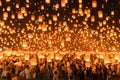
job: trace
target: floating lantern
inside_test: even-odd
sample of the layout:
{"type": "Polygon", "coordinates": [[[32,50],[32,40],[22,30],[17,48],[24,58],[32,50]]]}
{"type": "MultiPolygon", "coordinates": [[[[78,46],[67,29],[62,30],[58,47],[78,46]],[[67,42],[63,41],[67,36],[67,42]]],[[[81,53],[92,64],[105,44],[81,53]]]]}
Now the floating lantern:
{"type": "Polygon", "coordinates": [[[25,60],[29,60],[30,57],[29,54],[27,54],[23,57],[25,57],[25,60]]]}
{"type": "Polygon", "coordinates": [[[114,11],[111,11],[111,15],[114,16],[114,11]]]}
{"type": "Polygon", "coordinates": [[[34,66],[38,65],[37,64],[37,62],[36,58],[32,58],[31,60],[30,58],[30,64],[34,66]]]}
{"type": "Polygon", "coordinates": [[[45,3],[50,4],[50,0],[45,0],[45,3]]]}
{"type": "Polygon", "coordinates": [[[61,6],[64,7],[66,6],[65,0],[61,0],[61,6]]]}
{"type": "Polygon", "coordinates": [[[49,27],[47,25],[43,23],[42,26],[42,31],[47,31],[47,27],[49,27]]]}
{"type": "Polygon", "coordinates": [[[18,19],[23,19],[24,18],[22,13],[20,12],[19,11],[17,17],[18,15],[18,19]]]}
{"type": "Polygon", "coordinates": [[[32,34],[28,34],[28,38],[30,39],[34,37],[33,36],[32,34]]]}
{"type": "Polygon", "coordinates": [[[2,1],[0,0],[0,8],[2,5],[2,1]]]}
{"type": "Polygon", "coordinates": [[[66,36],[66,41],[71,41],[71,37],[70,36],[66,36]]]}
{"type": "Polygon", "coordinates": [[[28,46],[27,42],[23,42],[22,46],[23,48],[27,48],[28,46]]]}
{"type": "Polygon", "coordinates": [[[42,22],[43,20],[43,16],[39,16],[38,18],[38,22],[42,22]]]}
{"type": "Polygon", "coordinates": [[[97,1],[96,0],[92,0],[92,7],[95,8],[97,7],[97,1]]]}
{"type": "Polygon", "coordinates": [[[15,14],[11,14],[11,18],[14,19],[15,19],[15,14]]]}
{"type": "Polygon", "coordinates": [[[35,15],[31,15],[31,21],[35,21],[35,15]]]}
{"type": "Polygon", "coordinates": [[[57,15],[53,15],[53,21],[57,21],[57,15]]]}
{"type": "Polygon", "coordinates": [[[11,7],[9,6],[7,6],[7,11],[11,11],[11,7]]]}
{"type": "Polygon", "coordinates": [[[16,4],[16,8],[19,8],[19,4],[16,4]]]}
{"type": "Polygon", "coordinates": [[[91,16],[91,22],[95,22],[95,17],[93,16],[91,16]]]}
{"type": "Polygon", "coordinates": [[[99,18],[103,18],[103,13],[100,9],[98,12],[98,16],[99,18]]]}
{"type": "Polygon", "coordinates": [[[85,54],[84,59],[86,62],[90,62],[90,54],[85,54]]]}
{"type": "Polygon", "coordinates": [[[25,13],[26,12],[26,8],[25,7],[21,7],[21,13],[25,13]]]}
{"type": "Polygon", "coordinates": [[[8,16],[8,13],[7,12],[3,12],[3,19],[6,20],[7,20],[8,16]]]}

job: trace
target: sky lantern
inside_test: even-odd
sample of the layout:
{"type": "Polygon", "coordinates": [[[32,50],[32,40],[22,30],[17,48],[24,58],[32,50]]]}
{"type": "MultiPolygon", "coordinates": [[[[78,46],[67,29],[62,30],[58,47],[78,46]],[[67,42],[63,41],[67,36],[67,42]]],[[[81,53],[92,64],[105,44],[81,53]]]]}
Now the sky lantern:
{"type": "Polygon", "coordinates": [[[89,54],[85,54],[84,59],[86,62],[90,62],[91,61],[90,58],[90,54],[88,53],[89,54]]]}
{"type": "Polygon", "coordinates": [[[109,55],[105,55],[104,62],[106,64],[111,63],[111,61],[109,57],[109,55]]]}
{"type": "Polygon", "coordinates": [[[42,26],[42,31],[47,31],[47,27],[49,27],[44,23],[40,26],[42,26]]]}
{"type": "Polygon", "coordinates": [[[18,12],[17,15],[18,19],[23,19],[24,18],[22,13],[20,12],[18,12]]]}
{"type": "Polygon", "coordinates": [[[99,10],[98,12],[98,16],[99,18],[103,18],[103,14],[102,10],[99,10]]]}
{"type": "Polygon", "coordinates": [[[11,11],[11,7],[9,6],[8,5],[6,10],[8,11],[11,11]]]}
{"type": "Polygon", "coordinates": [[[82,0],[79,0],[79,3],[82,3],[82,0]]]}
{"type": "Polygon", "coordinates": [[[43,20],[43,16],[38,16],[38,22],[42,22],[43,20]]]}
{"type": "Polygon", "coordinates": [[[31,60],[30,58],[30,64],[34,66],[38,65],[37,64],[37,62],[36,58],[32,58],[31,60]]]}
{"type": "Polygon", "coordinates": [[[97,7],[97,1],[96,0],[92,0],[92,7],[95,8],[97,7]]]}
{"type": "Polygon", "coordinates": [[[0,0],[0,8],[2,5],[2,1],[0,0]]]}
{"type": "Polygon", "coordinates": [[[80,16],[81,16],[85,15],[83,13],[83,9],[81,8],[79,8],[79,12],[80,16]]]}
{"type": "Polygon", "coordinates": [[[12,0],[6,0],[6,2],[10,2],[12,0]]]}
{"type": "Polygon", "coordinates": [[[55,9],[58,10],[59,8],[59,4],[57,4],[59,3],[55,4],[55,9]]]}
{"type": "Polygon", "coordinates": [[[19,4],[16,4],[16,8],[19,8],[19,4]]]}
{"type": "Polygon", "coordinates": [[[29,60],[30,57],[29,54],[27,54],[24,56],[25,60],[29,60]]]}
{"type": "Polygon", "coordinates": [[[64,7],[66,6],[65,0],[61,0],[61,6],[64,7]]]}
{"type": "Polygon", "coordinates": [[[25,13],[26,12],[26,8],[25,7],[21,7],[21,13],[25,13]]]}
{"type": "Polygon", "coordinates": [[[53,21],[57,21],[57,15],[53,15],[53,21]]]}
{"type": "Polygon", "coordinates": [[[111,11],[111,15],[114,16],[114,11],[111,11]]]}
{"type": "Polygon", "coordinates": [[[91,16],[91,22],[95,22],[95,16],[91,16]]]}
{"type": "Polygon", "coordinates": [[[71,37],[69,35],[67,36],[66,37],[66,41],[71,41],[71,37]]]}
{"type": "Polygon", "coordinates": [[[45,0],[46,5],[47,4],[50,4],[50,0],[45,0]]]}
{"type": "Polygon", "coordinates": [[[35,15],[31,15],[31,21],[35,21],[35,15]]]}
{"type": "Polygon", "coordinates": [[[15,14],[11,14],[11,18],[14,19],[15,19],[15,14]]]}
{"type": "Polygon", "coordinates": [[[30,39],[34,37],[33,36],[32,34],[28,34],[28,38],[30,39]]]}
{"type": "Polygon", "coordinates": [[[27,48],[28,46],[28,44],[25,40],[22,44],[23,49],[24,48],[27,48]]]}
{"type": "Polygon", "coordinates": [[[6,20],[7,20],[8,16],[8,14],[9,13],[5,12],[3,14],[3,19],[6,20]]]}

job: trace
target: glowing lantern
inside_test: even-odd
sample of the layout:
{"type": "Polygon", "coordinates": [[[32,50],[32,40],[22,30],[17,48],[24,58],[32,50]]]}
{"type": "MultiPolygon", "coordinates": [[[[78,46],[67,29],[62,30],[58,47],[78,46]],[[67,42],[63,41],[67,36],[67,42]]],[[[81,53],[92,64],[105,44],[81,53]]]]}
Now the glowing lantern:
{"type": "Polygon", "coordinates": [[[21,13],[25,13],[26,12],[26,8],[25,7],[21,7],[21,13]]]}
{"type": "Polygon", "coordinates": [[[61,6],[64,7],[66,6],[65,0],[61,0],[61,6]]]}
{"type": "Polygon", "coordinates": [[[8,14],[9,13],[5,12],[3,14],[3,19],[6,20],[7,20],[8,16],[8,14]]]}
{"type": "Polygon", "coordinates": [[[33,59],[30,59],[30,64],[34,66],[38,65],[37,64],[37,60],[35,58],[31,58],[33,59]]]}
{"type": "Polygon", "coordinates": [[[80,7],[79,12],[80,16],[81,16],[85,15],[83,13],[83,11],[80,7]]]}
{"type": "Polygon", "coordinates": [[[114,16],[114,11],[111,11],[111,15],[114,16]]]}
{"type": "Polygon", "coordinates": [[[15,14],[11,14],[11,18],[14,19],[15,19],[15,14]]]}
{"type": "Polygon", "coordinates": [[[106,55],[104,59],[104,63],[106,64],[111,63],[111,61],[108,55],[106,55]]]}
{"type": "Polygon", "coordinates": [[[19,62],[14,63],[14,65],[21,66],[22,66],[22,62],[21,61],[19,62]]]}
{"type": "Polygon", "coordinates": [[[44,10],[44,5],[41,5],[41,10],[44,10]]]}
{"type": "Polygon", "coordinates": [[[98,16],[99,18],[103,18],[103,13],[100,9],[98,12],[98,16]]]}
{"type": "Polygon", "coordinates": [[[44,1],[48,4],[50,4],[50,0],[46,0],[44,1]]]}
{"type": "Polygon", "coordinates": [[[29,60],[29,56],[30,58],[29,54],[27,54],[23,57],[25,57],[25,60],[29,60]]]}
{"type": "Polygon", "coordinates": [[[42,22],[43,20],[43,16],[39,16],[38,18],[38,22],[42,22]]]}
{"type": "Polygon", "coordinates": [[[11,7],[9,6],[7,6],[7,11],[11,11],[11,7]]]}
{"type": "Polygon", "coordinates": [[[79,3],[82,3],[82,0],[79,0],[79,3]]]}
{"type": "Polygon", "coordinates": [[[31,21],[34,21],[35,19],[35,15],[31,15],[31,21]]]}
{"type": "Polygon", "coordinates": [[[73,14],[77,13],[76,12],[75,8],[73,8],[72,11],[73,14]]]}
{"type": "Polygon", "coordinates": [[[28,46],[27,42],[23,42],[22,47],[24,48],[28,47],[28,46]]]}
{"type": "Polygon", "coordinates": [[[6,0],[6,2],[10,2],[10,0],[6,0]]]}
{"type": "Polygon", "coordinates": [[[55,9],[58,10],[59,6],[58,2],[55,6],[55,9]]]}
{"type": "Polygon", "coordinates": [[[19,4],[16,4],[16,8],[19,8],[19,4]]]}
{"type": "Polygon", "coordinates": [[[53,15],[53,21],[57,21],[57,15],[53,15]]]}
{"type": "Polygon", "coordinates": [[[20,12],[18,12],[17,17],[18,15],[18,19],[23,19],[24,18],[22,13],[20,12]]]}
{"type": "Polygon", "coordinates": [[[33,36],[32,34],[28,34],[28,38],[30,39],[34,37],[33,36]]]}
{"type": "Polygon", "coordinates": [[[2,1],[0,0],[0,8],[2,5],[2,1]]]}
{"type": "Polygon", "coordinates": [[[97,1],[96,0],[92,0],[92,7],[95,8],[97,7],[97,1]]]}
{"type": "Polygon", "coordinates": [[[91,16],[91,22],[95,22],[95,17],[93,16],[91,16]]]}
{"type": "Polygon", "coordinates": [[[70,36],[66,36],[66,41],[71,41],[71,37],[70,36]]]}
{"type": "Polygon", "coordinates": [[[27,10],[24,14],[24,16],[25,16],[29,15],[27,13],[27,10]]]}
{"type": "Polygon", "coordinates": [[[90,62],[90,54],[85,54],[84,59],[86,62],[90,62]]]}
{"type": "Polygon", "coordinates": [[[106,25],[107,24],[106,20],[103,20],[103,25],[106,25]]]}
{"type": "Polygon", "coordinates": [[[91,65],[91,63],[90,62],[86,62],[85,65],[88,69],[91,65]]]}
{"type": "Polygon", "coordinates": [[[49,27],[45,24],[42,24],[42,31],[47,31],[47,27],[49,27]]]}
{"type": "Polygon", "coordinates": [[[3,54],[0,52],[0,59],[4,58],[3,57],[3,54]]]}

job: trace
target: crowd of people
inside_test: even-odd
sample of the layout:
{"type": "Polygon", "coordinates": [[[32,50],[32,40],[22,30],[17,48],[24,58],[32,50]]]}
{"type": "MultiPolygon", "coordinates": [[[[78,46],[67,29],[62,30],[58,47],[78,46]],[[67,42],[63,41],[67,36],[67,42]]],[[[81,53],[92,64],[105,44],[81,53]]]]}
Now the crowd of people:
{"type": "Polygon", "coordinates": [[[78,60],[73,58],[73,56],[69,57],[63,56],[65,57],[61,60],[60,61],[56,60],[53,59],[51,62],[47,62],[47,60],[45,59],[37,59],[37,65],[30,65],[29,61],[27,60],[23,60],[21,66],[13,64],[16,62],[20,60],[20,58],[13,59],[9,59],[9,57],[5,59],[0,61],[0,70],[1,78],[9,80],[120,80],[120,69],[119,69],[116,67],[120,64],[111,65],[113,64],[102,64],[96,63],[98,64],[92,64],[91,62],[91,66],[87,67],[86,68],[85,61],[81,59],[78,60]]]}

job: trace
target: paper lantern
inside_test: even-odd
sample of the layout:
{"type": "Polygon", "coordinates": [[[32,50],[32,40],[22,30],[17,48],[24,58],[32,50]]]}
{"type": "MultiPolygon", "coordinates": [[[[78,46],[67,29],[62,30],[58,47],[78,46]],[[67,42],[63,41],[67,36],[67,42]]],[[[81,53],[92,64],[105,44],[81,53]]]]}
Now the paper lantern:
{"type": "Polygon", "coordinates": [[[66,6],[65,0],[61,0],[61,6],[64,7],[66,6]]]}
{"type": "Polygon", "coordinates": [[[114,16],[114,11],[111,11],[111,15],[114,16]]]}
{"type": "Polygon", "coordinates": [[[0,53],[0,59],[4,58],[3,57],[3,55],[1,51],[0,53]]]}
{"type": "Polygon", "coordinates": [[[8,16],[8,13],[7,12],[3,12],[3,19],[6,20],[7,20],[8,16]]]}
{"type": "Polygon", "coordinates": [[[25,57],[25,60],[29,60],[30,57],[29,54],[27,54],[23,57],[25,57]]]}
{"type": "Polygon", "coordinates": [[[23,42],[22,46],[23,48],[27,48],[28,46],[27,42],[23,42]]]}
{"type": "Polygon", "coordinates": [[[111,61],[108,55],[106,55],[104,59],[104,63],[106,64],[111,63],[111,61]]]}
{"type": "Polygon", "coordinates": [[[26,8],[25,7],[21,7],[21,13],[25,13],[26,12],[26,8]]]}
{"type": "Polygon", "coordinates": [[[79,0],[79,3],[82,3],[82,0],[79,0]]]}
{"type": "Polygon", "coordinates": [[[22,13],[20,12],[16,13],[19,15],[17,15],[18,19],[23,19],[24,18],[22,13]]]}
{"type": "Polygon", "coordinates": [[[57,15],[53,15],[53,21],[57,21],[57,15]]]}
{"type": "Polygon", "coordinates": [[[98,16],[99,18],[103,18],[103,13],[100,9],[98,12],[98,16]]]}
{"type": "Polygon", "coordinates": [[[31,21],[35,21],[35,15],[31,15],[31,21]]]}
{"type": "Polygon", "coordinates": [[[95,22],[95,16],[91,16],[91,22],[95,22]]]}
{"type": "Polygon", "coordinates": [[[80,16],[81,16],[85,15],[83,13],[83,9],[81,8],[79,8],[79,12],[80,16]]]}
{"type": "Polygon", "coordinates": [[[97,1],[96,0],[92,0],[92,7],[95,8],[97,7],[97,1]]]}
{"type": "Polygon", "coordinates": [[[15,14],[11,14],[11,18],[14,19],[15,19],[15,14]]]}
{"type": "Polygon", "coordinates": [[[28,34],[28,38],[30,39],[34,37],[33,36],[32,34],[28,34]]]}
{"type": "Polygon", "coordinates": [[[0,8],[2,5],[2,1],[0,0],[0,8]]]}
{"type": "Polygon", "coordinates": [[[48,4],[50,4],[50,0],[46,0],[44,1],[48,4]]]}
{"type": "Polygon", "coordinates": [[[86,62],[85,65],[88,69],[91,65],[91,63],[90,62],[86,62]]]}
{"type": "Polygon", "coordinates": [[[86,62],[90,62],[91,61],[90,58],[90,54],[85,54],[84,59],[86,62]]]}
{"type": "Polygon", "coordinates": [[[43,16],[39,16],[38,18],[38,22],[42,22],[43,20],[43,16]]]}
{"type": "Polygon", "coordinates": [[[44,23],[40,26],[42,26],[42,31],[47,31],[47,27],[49,27],[44,23]]]}
{"type": "Polygon", "coordinates": [[[16,4],[16,8],[19,8],[19,4],[16,4]]]}
{"type": "Polygon", "coordinates": [[[37,62],[36,58],[32,58],[31,60],[30,58],[30,64],[34,66],[38,65],[37,64],[37,62]]]}
{"type": "Polygon", "coordinates": [[[12,0],[6,0],[6,2],[10,2],[12,0]]]}
{"type": "Polygon", "coordinates": [[[71,41],[71,37],[70,36],[66,36],[66,41],[71,41]]]}
{"type": "Polygon", "coordinates": [[[11,11],[11,7],[9,6],[7,6],[7,11],[11,11]]]}

